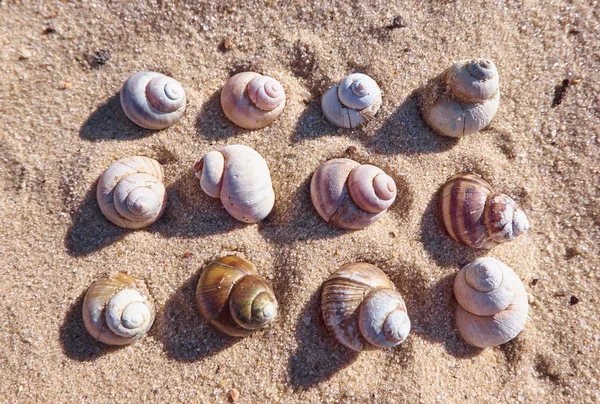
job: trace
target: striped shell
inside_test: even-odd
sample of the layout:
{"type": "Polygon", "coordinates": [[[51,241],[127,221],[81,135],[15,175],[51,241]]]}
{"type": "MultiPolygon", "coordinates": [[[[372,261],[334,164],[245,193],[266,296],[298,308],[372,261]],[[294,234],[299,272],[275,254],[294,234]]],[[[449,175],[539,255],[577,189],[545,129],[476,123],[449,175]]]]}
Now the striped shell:
{"type": "Polygon", "coordinates": [[[493,191],[488,183],[476,175],[460,174],[452,177],[442,186],[438,199],[438,212],[441,223],[450,236],[458,242],[474,248],[488,249],[505,242],[513,240],[530,229],[526,214],[519,208],[514,200],[507,195],[493,191]]]}
{"type": "Polygon", "coordinates": [[[454,294],[459,304],[456,311],[456,325],[463,339],[469,344],[482,348],[500,345],[509,341],[518,335],[523,329],[527,320],[528,306],[527,294],[523,284],[514,271],[499,260],[488,257],[483,257],[472,262],[463,267],[457,274],[454,284],[454,294]]]}
{"type": "Polygon", "coordinates": [[[321,308],[326,325],[340,343],[356,351],[361,351],[368,348],[390,348],[398,345],[406,339],[410,331],[410,321],[404,301],[384,272],[375,266],[367,263],[352,263],[343,266],[326,280],[323,286],[321,302],[321,308]]]}
{"type": "Polygon", "coordinates": [[[98,280],[92,284],[85,295],[82,309],[84,325],[90,334],[96,339],[104,343],[112,345],[122,345],[129,344],[144,336],[153,324],[155,317],[155,309],[144,284],[125,273],[117,273],[111,277],[98,280]]]}
{"type": "Polygon", "coordinates": [[[488,59],[462,60],[454,64],[443,74],[439,80],[434,80],[424,93],[421,105],[424,119],[429,126],[441,135],[452,137],[460,137],[478,132],[489,124],[498,110],[500,98],[498,72],[493,62],[488,59]]]}
{"type": "Polygon", "coordinates": [[[121,227],[132,229],[137,229],[149,226],[155,222],[161,217],[165,210],[167,197],[165,188],[163,184],[163,169],[157,161],[147,157],[133,156],[120,159],[107,168],[98,181],[97,192],[97,200],[103,214],[115,224],[121,227]]]}
{"type": "Polygon", "coordinates": [[[247,260],[234,256],[226,256],[211,263],[203,270],[197,286],[196,297],[198,308],[203,318],[218,330],[228,335],[240,337],[248,335],[272,322],[277,315],[277,302],[270,284],[263,278],[259,276],[254,265],[247,260]]]}
{"type": "Polygon", "coordinates": [[[194,166],[195,175],[200,181],[200,185],[203,191],[213,198],[219,198],[229,214],[238,220],[248,223],[255,223],[267,217],[274,205],[274,191],[272,185],[270,173],[266,162],[260,154],[251,148],[243,145],[231,145],[223,148],[219,151],[212,151],[203,156],[194,166]]]}
{"type": "Polygon", "coordinates": [[[284,89],[278,81],[270,77],[261,75],[253,72],[243,72],[235,75],[228,80],[221,93],[221,103],[223,110],[228,118],[238,126],[249,129],[259,129],[268,125],[278,118],[285,108],[286,100],[284,89]]]}
{"type": "Polygon", "coordinates": [[[311,199],[316,210],[325,221],[337,227],[344,229],[363,229],[378,220],[394,202],[396,195],[396,186],[394,180],[379,168],[371,165],[364,165],[349,159],[342,158],[327,161],[320,165],[312,176],[311,185],[311,199]]]}

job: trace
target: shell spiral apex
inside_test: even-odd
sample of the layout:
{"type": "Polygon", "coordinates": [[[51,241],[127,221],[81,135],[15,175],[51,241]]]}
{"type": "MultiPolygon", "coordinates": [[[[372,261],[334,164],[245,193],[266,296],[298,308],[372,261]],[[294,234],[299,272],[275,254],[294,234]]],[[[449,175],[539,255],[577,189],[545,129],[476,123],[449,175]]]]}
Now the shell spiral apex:
{"type": "Polygon", "coordinates": [[[341,83],[330,87],[324,94],[322,98],[321,104],[324,115],[331,123],[339,127],[348,128],[354,128],[372,119],[378,111],[382,103],[382,93],[376,82],[370,77],[364,74],[358,73],[354,73],[344,78],[341,83]]]}
{"type": "Polygon", "coordinates": [[[327,326],[339,342],[357,352],[367,348],[389,348],[399,345],[408,337],[411,325],[403,299],[385,273],[375,266],[367,263],[351,263],[343,266],[328,278],[323,285],[321,304],[323,316],[327,326]]]}
{"type": "Polygon", "coordinates": [[[371,165],[362,165],[352,160],[343,158],[329,160],[320,165],[312,176],[311,183],[311,199],[316,210],[325,221],[343,229],[362,229],[373,223],[383,216],[394,201],[397,193],[396,185],[393,179],[379,168],[371,165]]]}
{"type": "Polygon", "coordinates": [[[523,330],[527,318],[528,308],[527,294],[521,281],[514,271],[499,260],[489,257],[482,257],[468,264],[459,271],[454,281],[454,294],[459,304],[456,311],[456,325],[463,339],[470,344],[482,348],[500,345],[507,342],[515,337],[523,330]]]}
{"type": "Polygon", "coordinates": [[[125,113],[133,122],[142,127],[155,130],[167,128],[181,119],[186,109],[186,97],[184,89],[178,81],[160,73],[143,71],[134,74],[127,79],[120,92],[121,105],[125,113]]]}

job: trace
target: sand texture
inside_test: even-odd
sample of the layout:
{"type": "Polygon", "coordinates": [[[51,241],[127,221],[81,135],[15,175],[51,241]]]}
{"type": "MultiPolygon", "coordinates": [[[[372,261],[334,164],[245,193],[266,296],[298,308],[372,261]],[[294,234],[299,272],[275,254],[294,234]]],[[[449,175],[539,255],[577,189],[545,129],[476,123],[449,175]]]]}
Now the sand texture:
{"type": "Polygon", "coordinates": [[[333,1],[317,6],[310,1],[201,2],[191,1],[0,1],[0,277],[0,402],[229,402],[232,387],[240,393],[238,402],[415,403],[588,403],[600,401],[600,9],[596,1],[408,1],[403,4],[381,0],[333,1]],[[355,261],[370,262],[385,271],[404,297],[412,323],[411,336],[398,348],[356,354],[336,342],[325,326],[319,308],[320,285],[337,267],[355,261]],[[494,256],[513,268],[525,284],[531,306],[526,328],[515,340],[497,348],[478,350],[464,343],[455,327],[452,282],[459,267],[482,255],[494,256]],[[199,317],[193,298],[200,271],[210,260],[233,253],[252,261],[272,284],[280,305],[280,319],[270,327],[242,340],[222,336],[199,317]],[[448,177],[460,172],[477,173],[521,204],[531,221],[531,231],[514,241],[483,252],[460,246],[442,232],[435,215],[435,194],[448,177]],[[500,73],[501,99],[497,116],[487,130],[459,140],[438,137],[422,122],[417,99],[425,84],[458,59],[485,57],[494,60],[500,73]],[[338,156],[380,166],[395,179],[399,193],[388,213],[368,229],[351,232],[334,229],[321,219],[312,206],[309,193],[310,176],[320,163],[338,156]],[[246,225],[230,217],[219,202],[202,193],[191,167],[204,153],[229,144],[245,144],[259,151],[271,169],[276,198],[274,212],[260,224],[246,225]],[[106,347],[87,334],[81,318],[82,298],[91,282],[117,269],[144,280],[157,306],[157,320],[146,338],[123,348],[106,347]],[[131,155],[147,155],[163,164],[169,205],[160,221],[145,230],[125,231],[102,216],[94,195],[98,177],[114,160],[131,155]],[[166,73],[183,83],[189,103],[181,122],[163,131],[143,130],[125,118],[117,93],[129,75],[142,69],[166,73]],[[286,90],[287,106],[280,119],[260,131],[242,130],[227,120],[219,105],[220,88],[233,73],[251,69],[277,78],[286,90]],[[319,103],[323,91],[352,71],[372,76],[384,91],[383,106],[374,120],[357,130],[339,130],[324,120],[319,103]],[[559,105],[552,105],[563,79],[574,80],[559,105]],[[389,27],[396,15],[405,21],[389,27]]]}

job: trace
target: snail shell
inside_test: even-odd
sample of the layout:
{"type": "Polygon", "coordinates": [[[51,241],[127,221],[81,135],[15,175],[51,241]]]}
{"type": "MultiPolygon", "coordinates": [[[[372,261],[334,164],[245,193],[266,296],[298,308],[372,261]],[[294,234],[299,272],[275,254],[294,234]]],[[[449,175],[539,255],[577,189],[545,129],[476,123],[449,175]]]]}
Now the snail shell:
{"type": "Polygon", "coordinates": [[[194,165],[195,176],[200,180],[200,185],[203,191],[213,198],[219,198],[229,214],[238,220],[248,223],[255,223],[264,219],[272,210],[274,203],[274,192],[268,167],[266,162],[260,154],[251,148],[243,145],[231,145],[223,148],[219,151],[212,151],[206,154],[198,161],[194,165]]]}
{"type": "Polygon", "coordinates": [[[440,81],[435,83],[426,90],[422,105],[423,116],[427,124],[441,135],[452,137],[460,137],[475,133],[487,126],[495,116],[499,106],[500,97],[498,73],[496,67],[492,61],[488,59],[461,60],[453,65],[442,75],[440,81]]]}
{"type": "Polygon", "coordinates": [[[343,266],[326,280],[323,286],[321,304],[324,319],[327,326],[333,333],[338,341],[357,352],[369,347],[382,348],[391,348],[403,342],[407,337],[410,331],[410,321],[404,301],[384,272],[375,266],[367,263],[351,263],[343,266]]]}
{"type": "Polygon", "coordinates": [[[394,180],[379,168],[371,165],[364,165],[349,159],[341,158],[327,161],[320,165],[312,176],[311,185],[311,199],[316,210],[325,221],[337,227],[344,229],[362,229],[373,223],[385,214],[386,210],[394,202],[396,195],[396,186],[394,180]]]}
{"type": "Polygon", "coordinates": [[[122,158],[110,165],[100,177],[97,188],[97,200],[103,214],[115,224],[121,227],[132,229],[137,229],[149,226],[158,220],[162,215],[166,207],[166,192],[163,182],[163,169],[157,161],[147,157],[137,156],[122,158]]]}
{"type": "Polygon", "coordinates": [[[524,212],[519,208],[514,200],[507,195],[493,191],[491,186],[481,178],[475,175],[467,174],[458,174],[449,179],[441,188],[438,200],[438,211],[441,222],[449,235],[456,241],[471,247],[488,249],[505,242],[513,240],[529,229],[529,222],[524,212]]]}
{"type": "Polygon", "coordinates": [[[482,348],[495,346],[508,342],[519,334],[525,326],[528,310],[528,302],[526,290],[520,279],[512,269],[497,259],[486,257],[475,260],[462,268],[457,274],[454,284],[454,294],[459,304],[456,311],[456,325],[462,337],[467,343],[482,348]]]}
{"type": "Polygon", "coordinates": [[[265,127],[277,119],[285,108],[286,98],[284,90],[280,83],[275,79],[252,72],[243,72],[235,75],[228,80],[221,93],[221,101],[222,107],[227,117],[238,126],[248,129],[259,129],[265,127]]]}
{"type": "Polygon", "coordinates": [[[336,84],[329,88],[324,94],[322,98],[321,104],[324,115],[331,123],[339,127],[348,128],[354,128],[372,119],[378,111],[382,103],[382,93],[376,82],[370,77],[364,74],[358,73],[354,73],[345,77],[340,84],[336,84]]]}
{"type": "Polygon", "coordinates": [[[160,73],[144,71],[133,74],[126,80],[120,92],[121,104],[124,112],[133,122],[142,127],[155,130],[167,128],[180,120],[186,109],[186,97],[184,89],[178,81],[160,73]]]}
{"type": "Polygon", "coordinates": [[[97,340],[109,345],[122,345],[129,344],[144,336],[153,324],[155,317],[155,309],[144,284],[125,273],[118,273],[113,276],[95,281],[88,290],[83,300],[83,321],[88,332],[97,340]]]}
{"type": "Polygon", "coordinates": [[[234,256],[226,256],[211,263],[203,270],[198,283],[196,293],[197,304],[200,312],[204,319],[217,329],[226,334],[239,337],[249,335],[255,331],[264,327],[273,321],[277,315],[277,302],[270,284],[258,274],[254,265],[247,260],[234,256]]]}

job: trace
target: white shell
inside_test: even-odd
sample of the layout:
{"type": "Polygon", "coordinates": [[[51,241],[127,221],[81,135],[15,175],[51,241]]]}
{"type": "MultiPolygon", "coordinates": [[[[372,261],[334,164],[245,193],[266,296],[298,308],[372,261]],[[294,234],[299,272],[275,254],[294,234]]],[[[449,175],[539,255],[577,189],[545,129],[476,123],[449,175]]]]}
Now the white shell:
{"type": "Polygon", "coordinates": [[[274,203],[274,193],[269,170],[265,160],[259,153],[249,147],[241,145],[231,145],[223,148],[219,151],[213,151],[208,153],[194,165],[195,176],[200,180],[201,189],[212,197],[219,197],[223,205],[230,215],[238,220],[248,223],[255,223],[264,219],[272,210],[274,203]]]}
{"type": "Polygon", "coordinates": [[[356,127],[372,119],[376,114],[381,106],[382,100],[381,90],[375,81],[367,75],[359,73],[355,73],[344,78],[341,83],[330,87],[324,94],[322,98],[321,104],[324,115],[331,123],[339,127],[350,128],[356,127]]]}
{"type": "Polygon", "coordinates": [[[456,325],[463,339],[470,344],[482,348],[495,346],[503,344],[514,338],[523,330],[527,318],[528,308],[527,293],[521,281],[513,270],[498,260],[490,257],[482,257],[464,266],[457,274],[454,284],[454,294],[459,304],[456,311],[456,325]]]}
{"type": "Polygon", "coordinates": [[[162,215],[166,207],[166,192],[163,182],[163,170],[158,162],[150,158],[139,156],[131,156],[117,161],[107,168],[98,181],[97,192],[97,200],[103,214],[110,220],[118,226],[131,229],[137,229],[149,226],[158,220],[162,215]]]}
{"type": "Polygon", "coordinates": [[[144,336],[153,324],[155,317],[155,308],[148,295],[145,285],[141,282],[124,273],[119,273],[111,277],[98,280],[92,284],[85,295],[83,305],[83,319],[85,327],[94,338],[104,343],[112,345],[123,345],[131,343],[144,336]]]}
{"type": "Polygon", "coordinates": [[[167,128],[180,120],[186,109],[186,94],[180,83],[173,79],[160,73],[144,71],[133,74],[127,79],[120,92],[120,98],[123,111],[133,122],[142,127],[155,130],[167,128]]]}

